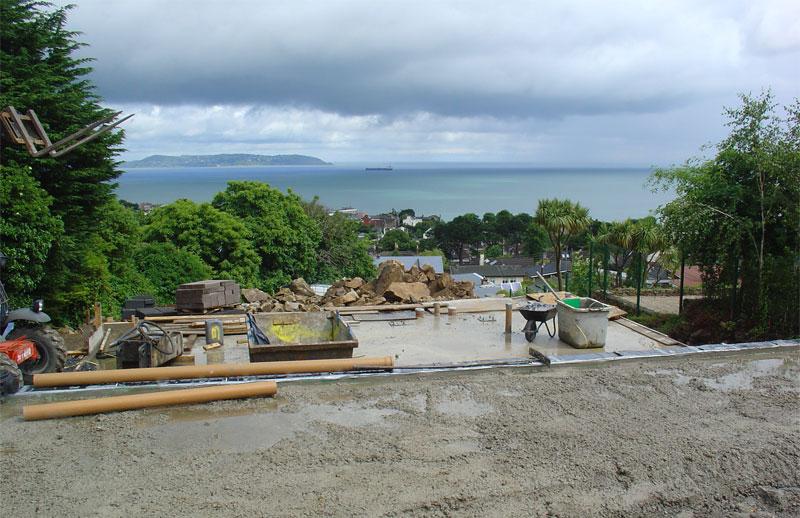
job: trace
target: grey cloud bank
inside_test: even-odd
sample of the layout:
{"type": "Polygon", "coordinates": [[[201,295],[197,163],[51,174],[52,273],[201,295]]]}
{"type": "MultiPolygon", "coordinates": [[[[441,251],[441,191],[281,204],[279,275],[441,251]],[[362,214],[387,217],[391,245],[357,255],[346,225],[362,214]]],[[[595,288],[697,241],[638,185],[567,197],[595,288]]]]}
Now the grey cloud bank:
{"type": "Polygon", "coordinates": [[[596,164],[645,165],[681,160],[723,133],[721,107],[735,103],[735,93],[771,86],[783,102],[798,95],[800,48],[800,9],[797,2],[602,2],[337,2],[80,1],[69,18],[69,27],[82,31],[86,55],[97,59],[92,78],[109,104],[138,112],[128,130],[129,159],[153,152],[195,152],[214,144],[213,152],[306,152],[329,160],[392,159],[504,160],[567,165],[596,164]]]}

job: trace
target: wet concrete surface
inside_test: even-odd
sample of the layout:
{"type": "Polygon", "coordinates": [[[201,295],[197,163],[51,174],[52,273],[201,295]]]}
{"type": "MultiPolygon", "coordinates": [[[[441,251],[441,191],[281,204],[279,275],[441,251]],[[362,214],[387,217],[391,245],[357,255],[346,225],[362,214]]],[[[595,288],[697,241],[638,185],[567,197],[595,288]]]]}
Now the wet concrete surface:
{"type": "MultiPolygon", "coordinates": [[[[544,516],[796,516],[800,510],[800,358],[796,348],[570,367],[500,369],[326,381],[280,383],[277,397],[234,401],[25,423],[12,413],[22,398],[8,398],[0,406],[0,451],[6,476],[0,478],[4,516],[212,516],[384,516],[544,516]]],[[[61,399],[74,397],[65,393],[40,398],[61,399]]]]}
{"type": "MultiPolygon", "coordinates": [[[[504,334],[505,322],[505,312],[461,313],[452,316],[444,315],[437,317],[430,314],[415,320],[401,321],[400,325],[392,325],[388,322],[361,322],[352,326],[360,346],[354,350],[354,355],[373,356],[393,356],[397,366],[433,365],[483,361],[529,359],[531,347],[545,355],[595,353],[599,351],[611,352],[654,349],[663,347],[658,343],[615,322],[609,322],[607,339],[605,348],[577,349],[559,340],[557,333],[551,339],[543,326],[532,344],[527,341],[522,330],[526,322],[523,316],[515,311],[512,320],[512,332],[511,336],[504,334]]],[[[550,321],[551,331],[554,324],[550,321]]]]}

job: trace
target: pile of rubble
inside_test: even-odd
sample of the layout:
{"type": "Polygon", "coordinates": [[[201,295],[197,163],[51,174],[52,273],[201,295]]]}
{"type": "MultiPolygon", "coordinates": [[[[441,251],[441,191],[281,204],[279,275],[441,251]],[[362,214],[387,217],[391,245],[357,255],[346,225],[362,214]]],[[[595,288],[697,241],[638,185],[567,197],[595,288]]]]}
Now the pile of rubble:
{"type": "Polygon", "coordinates": [[[318,296],[302,278],[296,279],[287,287],[280,288],[273,296],[257,289],[243,289],[242,294],[247,302],[241,305],[248,312],[269,312],[320,311],[336,307],[353,306],[367,306],[400,303],[417,303],[468,298],[474,298],[473,283],[465,281],[454,281],[448,273],[436,274],[432,266],[426,265],[421,268],[415,265],[406,271],[400,262],[391,260],[382,263],[379,267],[376,279],[368,282],[359,277],[341,280],[332,285],[323,296],[318,296]]]}

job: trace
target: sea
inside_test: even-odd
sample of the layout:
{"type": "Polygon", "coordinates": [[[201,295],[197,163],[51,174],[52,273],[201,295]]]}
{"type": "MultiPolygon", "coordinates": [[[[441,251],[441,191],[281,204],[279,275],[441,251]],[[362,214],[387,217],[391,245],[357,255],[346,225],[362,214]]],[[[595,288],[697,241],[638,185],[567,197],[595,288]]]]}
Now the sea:
{"type": "Polygon", "coordinates": [[[415,163],[411,164],[393,164],[392,171],[366,171],[372,164],[340,164],[325,166],[279,166],[184,168],[132,168],[124,171],[118,180],[117,193],[120,198],[135,203],[146,202],[164,204],[182,198],[208,202],[232,180],[250,180],[264,182],[283,191],[290,189],[306,200],[318,196],[321,203],[332,209],[351,207],[371,214],[411,208],[419,215],[438,215],[447,221],[460,214],[471,212],[480,215],[505,209],[515,213],[535,213],[538,200],[545,198],[568,198],[589,208],[591,217],[606,221],[647,216],[674,197],[672,192],[653,192],[646,184],[652,169],[646,168],[552,168],[502,164],[415,163]]]}

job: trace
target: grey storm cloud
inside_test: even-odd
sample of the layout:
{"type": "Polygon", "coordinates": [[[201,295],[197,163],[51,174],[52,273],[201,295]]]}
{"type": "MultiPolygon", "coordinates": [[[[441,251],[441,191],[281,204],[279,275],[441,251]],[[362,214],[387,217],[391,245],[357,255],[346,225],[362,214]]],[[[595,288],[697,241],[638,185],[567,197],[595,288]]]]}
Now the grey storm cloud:
{"type": "Polygon", "coordinates": [[[130,157],[155,152],[204,152],[213,144],[216,151],[309,152],[333,160],[434,158],[532,161],[550,163],[620,163],[646,165],[684,158],[723,132],[722,106],[736,104],[735,94],[771,87],[781,103],[796,97],[800,76],[800,4],[795,0],[733,0],[649,2],[607,1],[459,1],[297,0],[291,1],[71,0],[77,4],[68,17],[68,29],[82,31],[83,55],[95,59],[91,78],[108,105],[138,114],[125,128],[130,157]]]}
{"type": "MultiPolygon", "coordinates": [[[[102,95],[112,102],[143,102],[163,104],[259,103],[310,107],[346,114],[393,114],[421,111],[448,115],[543,116],[621,112],[657,112],[750,81],[750,62],[764,61],[755,54],[758,50],[775,49],[777,63],[785,53],[798,53],[798,36],[777,33],[780,28],[765,24],[763,14],[746,14],[749,3],[658,2],[647,5],[627,2],[455,2],[305,1],[281,2],[253,1],[81,1],[71,19],[91,45],[85,52],[96,58],[94,78],[102,95]]],[[[798,79],[797,73],[786,72],[785,80],[798,79]]]]}

